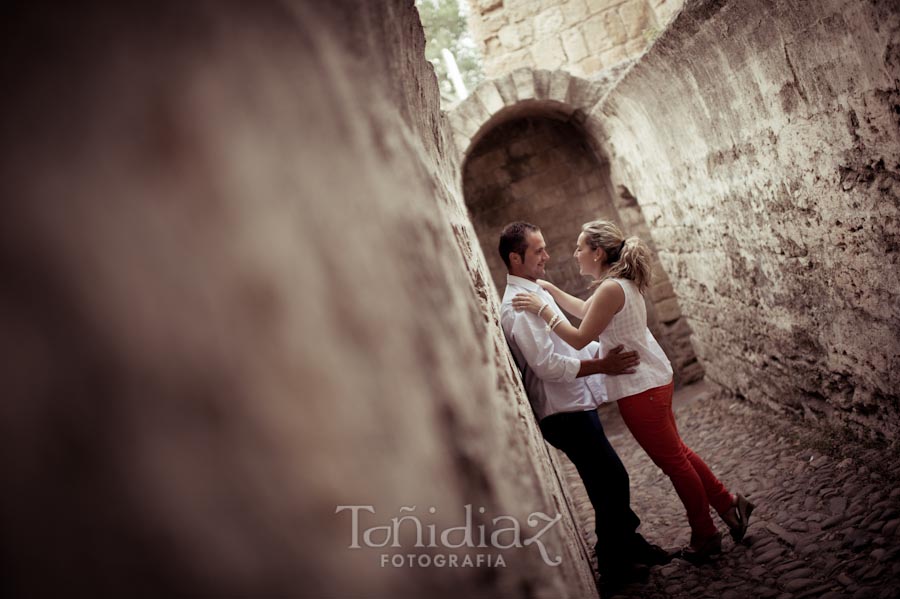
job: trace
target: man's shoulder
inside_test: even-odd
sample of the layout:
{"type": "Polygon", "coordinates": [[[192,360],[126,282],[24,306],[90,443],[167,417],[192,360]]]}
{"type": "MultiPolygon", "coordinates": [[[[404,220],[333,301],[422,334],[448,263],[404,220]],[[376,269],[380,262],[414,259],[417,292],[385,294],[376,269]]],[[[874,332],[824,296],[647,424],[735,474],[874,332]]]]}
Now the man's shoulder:
{"type": "Polygon", "coordinates": [[[515,320],[516,313],[512,304],[512,300],[516,293],[516,291],[507,286],[505,291],[501,299],[500,312],[502,320],[508,320],[512,321],[515,320]]]}
{"type": "Polygon", "coordinates": [[[502,296],[501,301],[501,310],[506,310],[515,312],[512,306],[512,300],[517,294],[522,292],[521,289],[513,285],[508,284],[505,289],[502,296]]]}

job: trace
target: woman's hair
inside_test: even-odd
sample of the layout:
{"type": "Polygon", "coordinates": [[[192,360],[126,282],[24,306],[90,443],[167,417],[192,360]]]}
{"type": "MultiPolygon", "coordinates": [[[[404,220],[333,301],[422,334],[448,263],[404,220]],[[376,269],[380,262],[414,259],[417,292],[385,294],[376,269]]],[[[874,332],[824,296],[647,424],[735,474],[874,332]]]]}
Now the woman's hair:
{"type": "Polygon", "coordinates": [[[582,228],[587,245],[593,250],[601,248],[606,252],[608,264],[611,266],[603,278],[621,278],[633,281],[642,293],[649,286],[651,279],[651,258],[649,248],[638,238],[633,236],[626,239],[619,227],[609,221],[598,220],[585,223],[582,228]]]}

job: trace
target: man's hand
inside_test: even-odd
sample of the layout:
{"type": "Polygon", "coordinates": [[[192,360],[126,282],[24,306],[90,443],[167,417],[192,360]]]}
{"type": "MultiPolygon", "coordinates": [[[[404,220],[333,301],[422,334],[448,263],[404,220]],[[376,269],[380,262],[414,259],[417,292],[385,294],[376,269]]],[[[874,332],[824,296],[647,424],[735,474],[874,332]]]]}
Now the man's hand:
{"type": "Polygon", "coordinates": [[[605,357],[597,359],[600,363],[599,372],[609,375],[631,374],[635,372],[635,368],[640,362],[637,352],[633,351],[625,352],[622,344],[609,351],[605,357]]]}

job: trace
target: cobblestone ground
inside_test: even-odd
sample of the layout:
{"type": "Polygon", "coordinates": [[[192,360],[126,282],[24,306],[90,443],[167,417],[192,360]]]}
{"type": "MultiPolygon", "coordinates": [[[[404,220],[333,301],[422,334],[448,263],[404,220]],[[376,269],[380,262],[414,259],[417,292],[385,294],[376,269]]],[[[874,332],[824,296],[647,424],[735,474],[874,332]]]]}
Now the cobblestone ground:
{"type": "MultiPolygon", "coordinates": [[[[672,598],[755,598],[800,599],[814,597],[831,599],[900,598],[900,467],[896,453],[836,439],[786,419],[780,419],[740,402],[718,399],[702,383],[677,392],[674,412],[683,439],[705,461],[730,491],[744,493],[756,506],[746,538],[736,545],[727,534],[727,526],[716,518],[723,535],[723,554],[714,562],[698,567],[681,560],[652,568],[648,582],[624,587],[615,597],[672,598]]],[[[648,458],[624,426],[615,408],[600,410],[606,432],[631,474],[632,506],[642,520],[641,532],[651,541],[670,549],[687,544],[690,532],[684,510],[668,478],[648,458]]],[[[576,491],[575,504],[588,547],[594,546],[593,511],[573,466],[567,462],[566,478],[576,491]]]]}

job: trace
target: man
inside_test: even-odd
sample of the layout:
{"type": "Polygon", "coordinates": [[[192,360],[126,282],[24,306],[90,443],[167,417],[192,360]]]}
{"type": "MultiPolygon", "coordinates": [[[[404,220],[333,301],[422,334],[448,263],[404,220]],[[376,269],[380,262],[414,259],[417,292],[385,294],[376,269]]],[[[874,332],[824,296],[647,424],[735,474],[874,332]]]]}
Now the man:
{"type": "Polygon", "coordinates": [[[507,285],[501,305],[501,324],[516,362],[522,372],[525,389],[546,440],[566,454],[577,468],[596,513],[597,555],[602,585],[615,585],[633,578],[639,573],[634,564],[656,565],[670,562],[671,556],[661,548],[647,542],[636,530],[641,521],[630,508],[630,491],[627,471],[605,435],[596,410],[606,396],[602,378],[592,374],[628,375],[638,363],[637,352],[623,352],[621,346],[612,350],[603,358],[593,358],[599,345],[595,342],[580,351],[575,349],[550,332],[542,319],[529,312],[515,312],[511,298],[524,291],[534,292],[547,301],[547,308],[564,317],[552,296],[535,282],[545,275],[545,265],[549,258],[544,240],[538,226],[523,222],[514,222],[505,227],[500,236],[499,250],[508,270],[507,285]]]}

